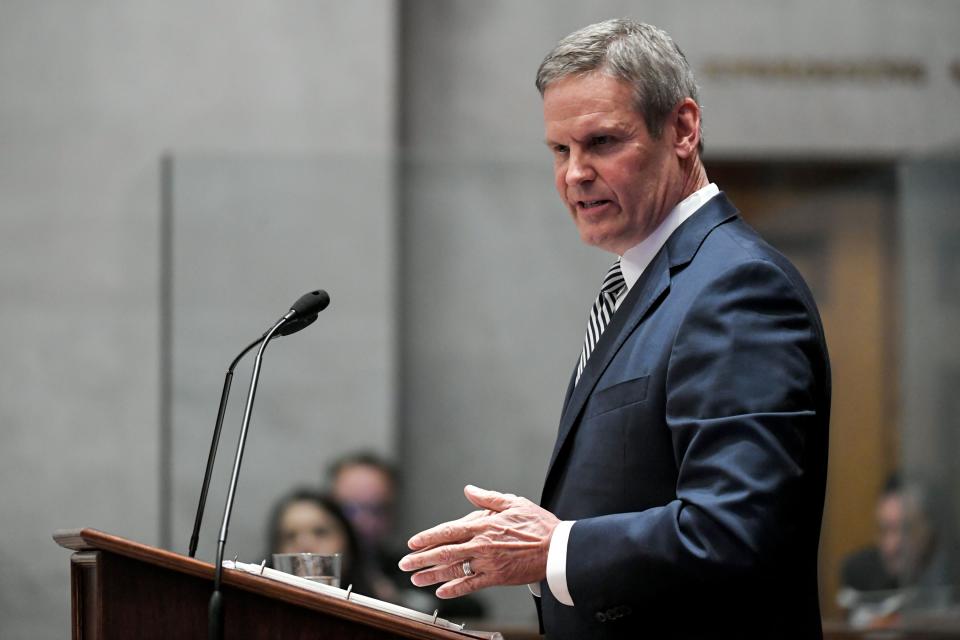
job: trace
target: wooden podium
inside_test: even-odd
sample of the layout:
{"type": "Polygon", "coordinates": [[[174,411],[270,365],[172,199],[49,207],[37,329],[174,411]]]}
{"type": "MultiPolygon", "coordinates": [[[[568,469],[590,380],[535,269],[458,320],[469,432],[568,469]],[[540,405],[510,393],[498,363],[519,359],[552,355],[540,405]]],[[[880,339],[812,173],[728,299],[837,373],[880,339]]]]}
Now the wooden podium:
{"type": "MultiPolygon", "coordinates": [[[[207,606],[213,587],[214,568],[211,564],[91,529],[59,530],[52,536],[59,545],[75,551],[71,558],[72,639],[76,640],[141,639],[205,639],[207,634],[207,606]]],[[[450,630],[372,609],[350,601],[308,591],[245,572],[224,570],[222,586],[225,611],[225,637],[229,639],[263,638],[310,639],[344,638],[366,640],[400,638],[462,640],[479,637],[496,638],[499,634],[450,630]]]]}

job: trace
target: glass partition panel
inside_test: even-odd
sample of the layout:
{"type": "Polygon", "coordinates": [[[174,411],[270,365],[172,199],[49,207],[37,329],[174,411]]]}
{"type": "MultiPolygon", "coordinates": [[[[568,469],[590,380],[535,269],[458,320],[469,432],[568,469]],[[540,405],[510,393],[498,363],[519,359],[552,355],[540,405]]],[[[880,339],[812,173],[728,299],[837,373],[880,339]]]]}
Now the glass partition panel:
{"type": "Polygon", "coordinates": [[[919,619],[939,614],[952,603],[953,616],[960,619],[960,538],[960,430],[960,215],[956,212],[960,196],[960,154],[904,161],[899,170],[900,240],[903,280],[903,319],[901,448],[904,489],[902,542],[905,568],[909,584],[918,590],[912,616],[919,619]]]}

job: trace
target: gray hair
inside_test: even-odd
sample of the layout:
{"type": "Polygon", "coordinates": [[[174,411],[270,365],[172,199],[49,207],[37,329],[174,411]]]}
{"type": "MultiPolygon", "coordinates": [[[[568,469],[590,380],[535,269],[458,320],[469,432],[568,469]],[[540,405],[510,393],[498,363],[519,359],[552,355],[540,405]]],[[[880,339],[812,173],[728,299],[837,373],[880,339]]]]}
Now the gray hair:
{"type": "Polygon", "coordinates": [[[691,69],[683,53],[666,32],[654,26],[622,17],[594,24],[574,32],[562,39],[544,59],[537,72],[536,85],[542,97],[550,84],[572,75],[582,75],[598,71],[633,86],[635,110],[642,115],[648,130],[655,139],[660,137],[667,117],[678,103],[688,97],[699,104],[698,88],[691,69]]]}

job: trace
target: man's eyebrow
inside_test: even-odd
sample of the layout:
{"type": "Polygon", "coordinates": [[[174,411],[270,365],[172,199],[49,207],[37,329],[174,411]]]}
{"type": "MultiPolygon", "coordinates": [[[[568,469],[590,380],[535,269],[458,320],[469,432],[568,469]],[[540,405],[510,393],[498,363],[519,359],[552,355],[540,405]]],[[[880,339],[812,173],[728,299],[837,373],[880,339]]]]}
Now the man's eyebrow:
{"type": "MultiPolygon", "coordinates": [[[[573,141],[579,143],[584,143],[598,136],[611,136],[616,137],[627,136],[631,134],[631,128],[628,123],[618,120],[608,122],[598,123],[589,127],[585,128],[585,132],[578,135],[569,135],[573,141]]],[[[543,141],[545,145],[549,147],[560,146],[569,146],[566,144],[554,141],[546,137],[543,141]]]]}

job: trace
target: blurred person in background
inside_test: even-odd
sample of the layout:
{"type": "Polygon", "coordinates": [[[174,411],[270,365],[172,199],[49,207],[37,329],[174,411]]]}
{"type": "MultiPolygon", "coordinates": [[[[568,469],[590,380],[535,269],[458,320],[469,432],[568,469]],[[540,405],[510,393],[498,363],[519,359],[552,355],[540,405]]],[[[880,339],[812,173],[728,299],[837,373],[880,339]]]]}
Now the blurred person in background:
{"type": "Polygon", "coordinates": [[[328,483],[330,493],[337,502],[358,533],[361,557],[371,574],[375,595],[380,599],[397,603],[404,601],[401,590],[409,586],[397,567],[397,562],[404,553],[403,548],[392,539],[394,531],[394,508],[398,487],[396,471],[390,463],[371,452],[355,452],[342,457],[333,462],[328,470],[328,483]]]}
{"type": "Polygon", "coordinates": [[[328,473],[330,493],[339,504],[359,535],[363,552],[379,561],[381,556],[389,555],[389,563],[395,567],[397,561],[404,553],[403,548],[397,545],[396,555],[390,553],[391,539],[394,533],[394,508],[398,486],[396,470],[387,461],[370,452],[359,452],[342,457],[332,464],[328,473]]]}
{"type": "Polygon", "coordinates": [[[281,498],[272,509],[268,529],[268,559],[275,553],[300,553],[341,554],[341,585],[344,589],[353,584],[353,591],[365,595],[375,595],[360,554],[356,533],[341,509],[333,498],[309,488],[298,488],[281,498]]]}
{"type": "Polygon", "coordinates": [[[362,451],[348,454],[334,461],[328,469],[328,484],[330,493],[338,503],[358,534],[361,558],[372,584],[373,594],[379,599],[426,611],[437,609],[445,617],[469,618],[475,619],[484,617],[485,607],[478,597],[462,598],[455,601],[437,599],[430,590],[413,587],[403,571],[398,568],[398,560],[406,554],[406,547],[395,538],[395,509],[399,486],[398,472],[390,462],[372,452],[362,451]]]}
{"type": "Polygon", "coordinates": [[[899,473],[894,473],[887,480],[878,498],[875,510],[877,536],[875,544],[852,553],[844,561],[841,572],[841,589],[837,600],[848,612],[848,618],[852,626],[878,628],[897,624],[903,611],[934,611],[949,607],[951,574],[948,550],[943,538],[944,532],[936,524],[929,491],[918,483],[903,481],[899,473]]]}

